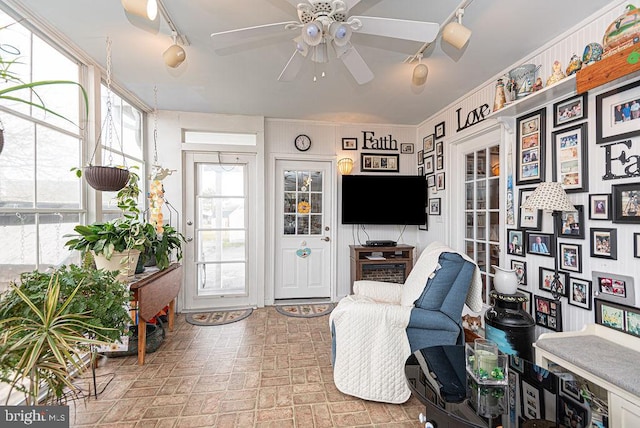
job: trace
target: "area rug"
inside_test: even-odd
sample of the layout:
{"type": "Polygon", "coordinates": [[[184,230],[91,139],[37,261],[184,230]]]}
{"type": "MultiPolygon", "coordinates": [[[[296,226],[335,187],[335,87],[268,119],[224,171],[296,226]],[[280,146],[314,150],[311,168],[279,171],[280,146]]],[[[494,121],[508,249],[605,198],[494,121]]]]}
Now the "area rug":
{"type": "Polygon", "coordinates": [[[334,303],[324,303],[322,304],[297,304],[276,306],[276,311],[286,316],[307,318],[323,316],[329,314],[334,308],[334,303]]]}
{"type": "Polygon", "coordinates": [[[250,316],[253,310],[251,307],[247,309],[218,311],[192,313],[186,314],[186,321],[191,324],[199,326],[215,326],[227,324],[239,321],[250,316]]]}

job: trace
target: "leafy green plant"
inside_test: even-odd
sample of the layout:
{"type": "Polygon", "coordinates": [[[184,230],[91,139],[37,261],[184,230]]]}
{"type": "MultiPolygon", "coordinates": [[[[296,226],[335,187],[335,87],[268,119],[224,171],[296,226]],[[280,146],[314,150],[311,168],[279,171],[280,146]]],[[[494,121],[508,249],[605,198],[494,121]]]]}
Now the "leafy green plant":
{"type": "Polygon", "coordinates": [[[172,252],[175,251],[177,261],[181,260],[183,256],[182,249],[182,244],[186,242],[185,237],[173,227],[166,223],[163,228],[163,233],[159,235],[156,233],[155,238],[151,239],[151,249],[154,253],[157,267],[161,270],[166,269],[169,265],[172,252]]]}
{"type": "Polygon", "coordinates": [[[150,245],[147,236],[144,232],[144,223],[141,222],[134,218],[125,217],[102,223],[95,223],[88,225],[78,225],[74,227],[75,234],[66,234],[65,237],[73,237],[63,245],[72,250],[78,250],[83,252],[92,251],[96,254],[103,254],[108,261],[113,256],[114,252],[124,252],[128,250],[134,249],[142,251],[150,245]]]}
{"type": "MultiPolygon", "coordinates": [[[[0,332],[0,381],[9,383],[12,391],[15,389],[24,393],[28,406],[38,404],[42,387],[47,386],[48,397],[56,397],[59,401],[65,387],[73,390],[71,371],[83,371],[82,355],[87,352],[90,345],[104,345],[113,332],[120,335],[121,331],[116,328],[97,327],[93,311],[79,312],[77,305],[83,300],[91,299],[85,293],[89,290],[88,281],[81,280],[68,294],[71,284],[63,279],[77,277],[79,271],[70,274],[66,269],[52,274],[41,274],[36,272],[22,277],[23,281],[20,286],[14,285],[1,299],[0,332]],[[42,286],[48,281],[46,288],[42,286]]],[[[121,303],[125,293],[114,293],[120,296],[111,301],[121,303]]],[[[120,315],[127,312],[124,306],[120,306],[120,315]]],[[[112,290],[118,282],[111,278],[112,290]]]]}

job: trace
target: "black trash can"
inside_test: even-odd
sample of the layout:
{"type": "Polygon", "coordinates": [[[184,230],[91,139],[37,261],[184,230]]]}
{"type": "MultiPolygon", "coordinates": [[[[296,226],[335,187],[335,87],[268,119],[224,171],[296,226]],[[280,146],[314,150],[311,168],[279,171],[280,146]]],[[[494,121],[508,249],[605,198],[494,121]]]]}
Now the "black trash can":
{"type": "Polygon", "coordinates": [[[534,356],[533,351],[533,343],[535,339],[535,322],[532,316],[523,309],[523,303],[528,302],[528,297],[522,293],[508,294],[497,293],[494,289],[490,294],[494,301],[494,305],[485,312],[485,338],[497,343],[500,351],[506,354],[515,355],[529,361],[533,361],[534,356]]]}

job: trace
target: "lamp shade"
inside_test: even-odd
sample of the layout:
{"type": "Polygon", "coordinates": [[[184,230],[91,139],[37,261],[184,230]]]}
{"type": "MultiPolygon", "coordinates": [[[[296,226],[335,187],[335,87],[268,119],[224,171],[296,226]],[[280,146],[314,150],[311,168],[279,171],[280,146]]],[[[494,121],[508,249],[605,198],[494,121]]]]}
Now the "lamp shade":
{"type": "Polygon", "coordinates": [[[156,0],[121,0],[122,5],[126,12],[143,18],[146,18],[152,21],[157,17],[158,8],[156,0]]]}
{"type": "Polygon", "coordinates": [[[414,68],[412,78],[412,83],[417,86],[421,86],[425,84],[427,79],[428,73],[428,68],[425,64],[419,63],[414,68]]]}
{"type": "Polygon", "coordinates": [[[576,209],[569,199],[561,184],[557,182],[544,182],[539,184],[535,190],[522,205],[522,208],[535,210],[538,209],[548,211],[575,211],[576,209]]]}
{"type": "Polygon", "coordinates": [[[338,161],[338,168],[342,176],[343,175],[349,175],[351,172],[353,167],[354,161],[350,158],[343,158],[339,160],[338,161]]]}
{"type": "Polygon", "coordinates": [[[163,56],[164,61],[166,65],[172,68],[175,68],[182,64],[186,58],[186,52],[182,47],[177,44],[172,44],[168,49],[164,51],[163,56]]]}
{"type": "Polygon", "coordinates": [[[472,31],[461,24],[455,21],[447,24],[442,31],[442,36],[443,40],[450,44],[458,49],[462,49],[466,45],[470,38],[472,31]]]}

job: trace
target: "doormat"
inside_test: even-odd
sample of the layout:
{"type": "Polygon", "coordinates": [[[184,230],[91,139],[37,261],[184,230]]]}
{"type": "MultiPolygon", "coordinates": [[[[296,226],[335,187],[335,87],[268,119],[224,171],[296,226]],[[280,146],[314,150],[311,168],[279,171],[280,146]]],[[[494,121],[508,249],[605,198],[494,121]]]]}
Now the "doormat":
{"type": "Polygon", "coordinates": [[[277,312],[286,316],[308,318],[324,316],[330,313],[334,307],[334,303],[324,303],[322,304],[297,304],[277,306],[275,308],[277,312]]]}
{"type": "Polygon", "coordinates": [[[251,307],[247,309],[216,311],[192,313],[186,314],[186,321],[192,325],[203,326],[214,326],[227,324],[239,321],[246,318],[251,314],[253,310],[251,307]]]}

